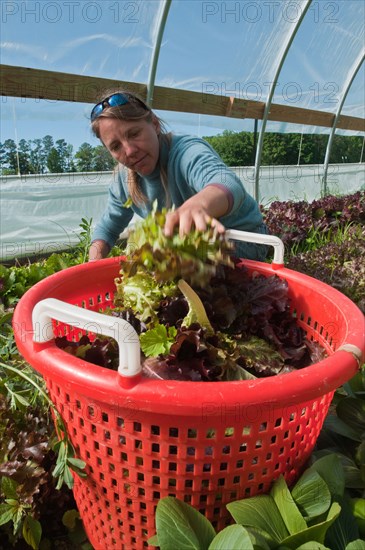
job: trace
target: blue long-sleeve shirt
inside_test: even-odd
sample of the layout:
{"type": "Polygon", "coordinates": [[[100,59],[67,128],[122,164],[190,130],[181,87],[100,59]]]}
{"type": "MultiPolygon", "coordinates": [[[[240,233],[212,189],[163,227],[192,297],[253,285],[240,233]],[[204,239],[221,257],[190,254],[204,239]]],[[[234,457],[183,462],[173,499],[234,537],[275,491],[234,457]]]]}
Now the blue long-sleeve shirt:
{"type": "MultiPolygon", "coordinates": [[[[230,206],[228,213],[220,218],[220,222],[227,228],[262,233],[267,233],[258,204],[247,192],[238,176],[228,168],[219,156],[205,140],[189,135],[173,135],[168,152],[166,145],[161,148],[162,161],[167,167],[168,192],[171,198],[171,204],[177,208],[208,185],[213,184],[218,185],[226,190],[230,206]]],[[[123,206],[129,197],[127,182],[127,169],[121,168],[111,184],[109,190],[107,207],[93,233],[92,240],[105,240],[112,248],[121,233],[127,226],[135,213],[144,218],[151,210],[153,202],[157,200],[159,209],[165,206],[165,192],[161,180],[158,166],[151,175],[140,177],[141,189],[148,199],[147,204],[139,205],[132,204],[130,208],[123,206]]],[[[265,246],[257,245],[250,243],[238,243],[236,251],[238,256],[254,259],[264,259],[266,252],[265,246]]]]}

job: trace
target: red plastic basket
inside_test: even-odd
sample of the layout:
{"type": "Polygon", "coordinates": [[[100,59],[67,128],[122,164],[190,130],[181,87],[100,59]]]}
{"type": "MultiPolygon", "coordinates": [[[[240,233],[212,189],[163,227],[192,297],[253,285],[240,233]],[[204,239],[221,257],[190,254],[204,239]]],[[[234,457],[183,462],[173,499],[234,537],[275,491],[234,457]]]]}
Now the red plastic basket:
{"type": "MultiPolygon", "coordinates": [[[[192,505],[206,515],[219,530],[231,521],[225,506],[228,502],[268,491],[276,478],[282,473],[290,485],[300,474],[315,445],[335,389],[355,374],[364,358],[365,340],[365,319],[357,306],[336,290],[312,278],[284,268],[247,260],[243,262],[246,268],[268,276],[274,273],[288,281],[292,311],[310,339],[318,342],[327,350],[329,357],[310,367],[284,375],[250,381],[224,382],[183,382],[142,379],[128,388],[119,373],[93,365],[70,355],[55,346],[54,340],[39,345],[33,341],[32,312],[37,303],[47,298],[55,298],[88,310],[101,311],[112,305],[115,279],[120,269],[120,259],[112,258],[67,269],[47,278],[30,289],[19,302],[14,315],[14,330],[18,348],[27,361],[44,376],[52,400],[66,423],[69,435],[79,457],[87,462],[87,478],[75,477],[74,496],[89,539],[95,549],[140,549],[148,546],[147,539],[155,533],[154,513],[158,500],[171,494],[192,505]]],[[[76,329],[63,322],[52,322],[52,333],[78,339],[85,331],[93,331],[97,327],[86,323],[76,329]]]]}

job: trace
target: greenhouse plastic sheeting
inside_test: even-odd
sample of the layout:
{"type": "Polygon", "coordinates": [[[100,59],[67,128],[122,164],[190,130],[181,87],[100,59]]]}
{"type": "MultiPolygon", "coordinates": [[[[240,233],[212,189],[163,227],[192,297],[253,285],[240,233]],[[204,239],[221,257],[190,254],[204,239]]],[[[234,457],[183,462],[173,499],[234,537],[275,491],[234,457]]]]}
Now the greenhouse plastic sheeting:
{"type": "Polygon", "coordinates": [[[13,258],[47,254],[64,250],[79,242],[78,234],[80,230],[79,224],[82,218],[97,220],[101,214],[105,205],[108,186],[113,175],[109,173],[105,174],[92,173],[88,174],[77,174],[41,175],[16,177],[16,176],[2,178],[0,190],[0,212],[1,216],[0,227],[0,251],[2,260],[13,258]]]}
{"type": "MultiPolygon", "coordinates": [[[[107,189],[114,175],[109,173],[88,173],[52,174],[29,176],[9,176],[1,178],[0,189],[0,260],[5,260],[47,254],[64,250],[78,243],[81,218],[92,219],[95,223],[102,213],[107,199],[107,189]]],[[[261,203],[266,206],[274,200],[312,200],[320,197],[323,166],[319,165],[305,166],[269,166],[261,167],[261,203]]],[[[357,164],[330,165],[328,183],[330,192],[343,194],[365,189],[365,176],[357,164]]],[[[248,192],[253,193],[254,185],[254,167],[239,167],[235,169],[248,192]]],[[[135,217],[132,222],[139,218],[135,217]]]]}
{"type": "MultiPolygon", "coordinates": [[[[155,85],[257,101],[266,103],[276,74],[278,78],[274,88],[273,103],[336,113],[364,49],[364,0],[313,0],[310,4],[305,0],[246,0],[234,1],[172,0],[165,27],[157,66],[155,85]],[[286,55],[286,51],[296,25],[305,11],[304,17],[286,55]]],[[[0,4],[2,16],[2,64],[148,84],[153,54],[165,0],[114,0],[41,2],[20,0],[4,0],[0,4]]],[[[78,103],[20,98],[8,100],[10,108],[4,109],[3,118],[6,137],[14,137],[16,129],[19,138],[32,139],[49,134],[78,146],[89,139],[88,118],[91,105],[82,104],[82,92],[78,103]]],[[[173,130],[198,133],[203,136],[219,133],[226,129],[253,131],[253,121],[195,114],[164,112],[162,116],[173,130]]],[[[341,114],[364,117],[364,64],[351,85],[341,114]]],[[[322,128],[269,121],[266,131],[322,132],[322,128]]]]}
{"type": "MultiPolygon", "coordinates": [[[[322,183],[323,173],[323,165],[290,165],[286,166],[260,166],[260,203],[265,206],[269,205],[274,200],[284,201],[289,200],[305,200],[310,201],[320,198],[323,187],[322,183]]],[[[329,165],[327,180],[327,191],[331,194],[349,194],[365,188],[365,176],[363,164],[357,163],[350,164],[343,163],[329,165]]],[[[254,195],[254,167],[239,167],[235,169],[249,194],[254,195]]]]}

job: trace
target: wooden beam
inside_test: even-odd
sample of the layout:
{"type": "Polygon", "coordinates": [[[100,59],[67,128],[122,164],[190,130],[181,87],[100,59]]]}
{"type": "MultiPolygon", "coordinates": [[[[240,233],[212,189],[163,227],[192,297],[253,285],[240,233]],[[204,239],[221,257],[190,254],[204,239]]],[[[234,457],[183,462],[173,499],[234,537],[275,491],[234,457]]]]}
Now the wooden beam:
{"type": "MultiPolygon", "coordinates": [[[[142,98],[146,98],[147,88],[146,84],[95,77],[5,65],[0,65],[1,80],[0,85],[0,94],[4,96],[42,99],[89,103],[95,103],[109,89],[127,89],[138,93],[142,98]]],[[[241,119],[263,119],[265,103],[213,94],[156,86],[154,90],[154,96],[153,105],[154,109],[217,116],[224,116],[241,119]]],[[[277,104],[273,104],[270,109],[269,120],[304,125],[310,125],[324,127],[332,127],[335,115],[331,113],[277,104]]],[[[341,115],[337,127],[342,129],[365,132],[365,119],[341,115]]]]}
{"type": "Polygon", "coordinates": [[[307,109],[298,108],[298,107],[291,106],[289,111],[286,105],[272,104],[270,111],[269,118],[271,120],[283,122],[292,122],[293,118],[298,124],[315,125],[326,127],[332,127],[335,117],[335,115],[331,113],[307,109]]]}
{"type": "Polygon", "coordinates": [[[235,118],[252,118],[247,116],[249,104],[255,102],[250,102],[240,99],[234,99],[231,101],[229,97],[185,90],[155,86],[154,91],[154,96],[153,105],[154,109],[173,111],[194,113],[217,116],[227,116],[228,112],[230,117],[235,118]]]}
{"type": "Polygon", "coordinates": [[[0,65],[0,74],[1,78],[0,89],[0,94],[8,96],[30,98],[89,103],[95,103],[104,90],[110,88],[119,88],[124,87],[141,95],[142,97],[146,95],[147,86],[146,85],[88,76],[42,70],[29,68],[0,65]]]}
{"type": "Polygon", "coordinates": [[[352,117],[347,115],[340,115],[338,121],[337,128],[338,128],[355,131],[365,132],[365,119],[360,118],[356,117],[352,117]]]}
{"type": "MultiPolygon", "coordinates": [[[[318,126],[331,128],[333,126],[335,115],[332,113],[321,111],[300,108],[276,104],[272,104],[269,116],[269,120],[284,122],[294,122],[298,124],[318,126]]],[[[340,115],[337,128],[356,131],[365,132],[365,119],[350,116],[340,115]]]]}

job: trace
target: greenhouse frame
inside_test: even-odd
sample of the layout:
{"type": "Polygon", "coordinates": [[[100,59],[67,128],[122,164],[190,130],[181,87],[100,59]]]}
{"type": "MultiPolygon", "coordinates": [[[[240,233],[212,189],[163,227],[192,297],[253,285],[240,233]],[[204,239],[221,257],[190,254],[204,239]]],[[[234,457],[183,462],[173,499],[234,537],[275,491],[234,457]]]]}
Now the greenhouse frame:
{"type": "MultiPolygon", "coordinates": [[[[174,130],[195,134],[250,130],[255,133],[255,162],[243,183],[257,200],[265,204],[274,198],[283,198],[282,181],[290,172],[287,198],[313,199],[331,192],[346,192],[364,188],[362,148],[358,164],[329,165],[335,133],[364,136],[364,2],[347,0],[326,3],[322,0],[233,2],[183,1],[80,2],[2,2],[3,50],[1,72],[2,117],[4,129],[19,141],[23,129],[37,128],[37,117],[50,120],[45,132],[58,134],[60,125],[71,139],[78,126],[86,137],[88,104],[93,104],[103,90],[115,88],[131,89],[139,93],[174,130]],[[265,186],[267,167],[260,166],[265,132],[328,133],[327,145],[322,164],[309,167],[301,164],[298,150],[298,169],[282,167],[283,178],[276,178],[265,186]],[[18,38],[17,29],[22,28],[26,34],[33,25],[39,30],[36,42],[33,37],[28,46],[18,38]],[[96,48],[90,69],[89,47],[94,44],[96,48]],[[189,41],[184,40],[184,22],[189,28],[189,41]],[[51,37],[54,29],[59,37],[54,43],[51,37]],[[316,175],[310,184],[310,174],[316,175]],[[67,29],[65,39],[62,29],[67,29]]],[[[31,208],[32,196],[47,188],[51,197],[53,183],[48,184],[49,174],[44,174],[30,192],[35,178],[2,178],[3,207],[2,258],[7,259],[19,247],[29,252],[46,239],[39,218],[22,227],[18,223],[31,208]],[[24,194],[24,202],[19,202],[19,195],[24,194]]],[[[64,215],[59,218],[46,198],[40,216],[48,215],[59,225],[51,224],[51,246],[60,247],[66,241],[76,243],[78,200],[67,199],[67,191],[60,204],[64,215]]],[[[101,215],[100,200],[89,207],[86,200],[84,215],[95,220],[101,215]]],[[[70,197],[76,193],[70,177],[60,176],[61,187],[70,189],[70,197]]],[[[101,177],[99,187],[100,195],[105,197],[106,189],[101,177]]],[[[87,196],[87,181],[79,178],[83,191],[87,196]]]]}
{"type": "Polygon", "coordinates": [[[0,298],[0,548],[52,550],[365,550],[365,32],[365,0],[3,0],[0,4],[1,53],[0,298]],[[96,111],[99,123],[125,139],[119,154],[95,136],[90,125],[96,111]],[[175,143],[188,143],[196,154],[185,171],[171,168],[175,143]],[[144,154],[128,165],[125,142],[134,140],[144,154]],[[132,128],[143,127],[142,146],[128,132],[130,120],[122,117],[132,108],[132,128]],[[96,236],[108,199],[113,204],[103,237],[96,236]],[[142,184],[153,190],[139,210],[142,184]],[[201,201],[208,186],[216,199],[201,201]]]}

